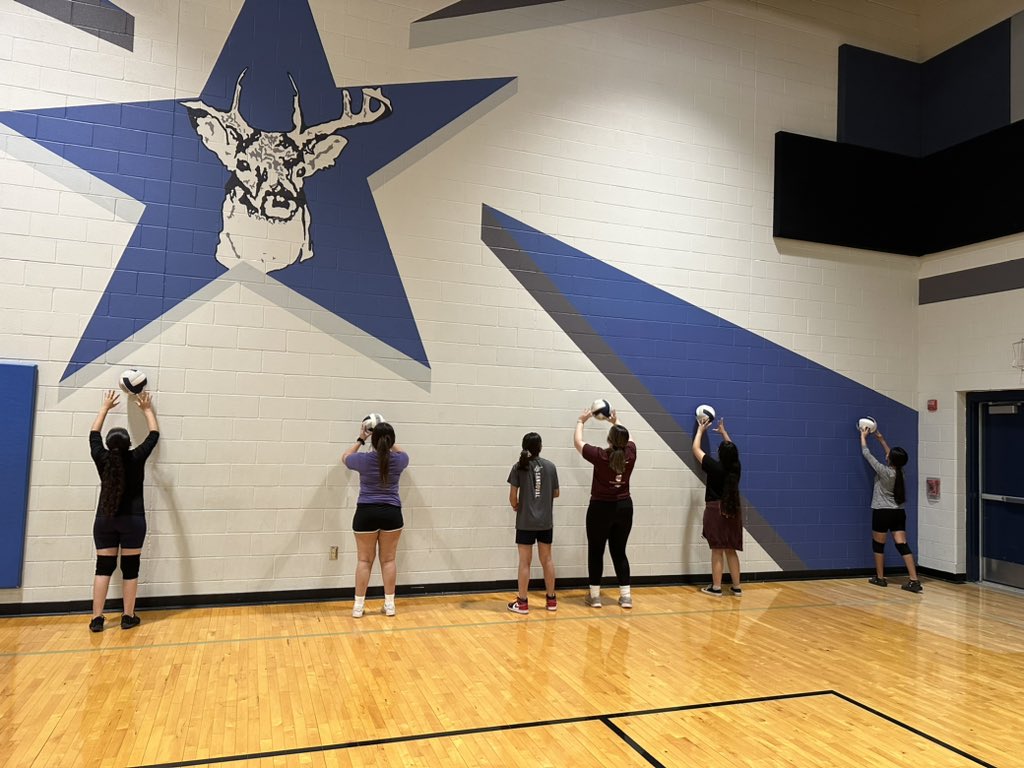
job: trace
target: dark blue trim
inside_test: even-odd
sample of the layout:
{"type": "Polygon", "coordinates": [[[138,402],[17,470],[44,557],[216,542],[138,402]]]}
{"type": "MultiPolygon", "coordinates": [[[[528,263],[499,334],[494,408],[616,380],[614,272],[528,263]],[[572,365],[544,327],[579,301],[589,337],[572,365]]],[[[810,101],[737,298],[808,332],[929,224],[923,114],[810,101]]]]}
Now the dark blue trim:
{"type": "Polygon", "coordinates": [[[988,403],[1011,402],[1015,403],[1024,402],[1024,390],[1000,390],[998,391],[968,393],[966,399],[966,492],[966,574],[969,581],[977,581],[981,579],[980,564],[981,543],[980,538],[980,484],[981,480],[979,471],[980,451],[979,431],[981,424],[980,405],[988,403]]]}

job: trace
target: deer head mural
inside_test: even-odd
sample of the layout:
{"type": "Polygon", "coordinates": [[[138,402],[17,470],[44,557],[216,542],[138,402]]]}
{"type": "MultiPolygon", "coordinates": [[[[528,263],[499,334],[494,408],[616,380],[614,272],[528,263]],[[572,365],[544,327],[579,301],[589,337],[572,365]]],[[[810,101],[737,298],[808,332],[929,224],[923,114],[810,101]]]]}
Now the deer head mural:
{"type": "Polygon", "coordinates": [[[287,132],[262,131],[249,125],[239,111],[244,69],[236,83],[231,110],[224,112],[197,100],[184,102],[193,126],[207,148],[213,152],[230,173],[223,205],[223,226],[216,253],[217,261],[229,268],[244,261],[267,273],[313,257],[313,246],[310,235],[310,215],[304,192],[305,181],[315,173],[333,166],[349,141],[335,132],[354,126],[372,123],[393,113],[391,103],[378,88],[362,88],[362,109],[357,113],[352,113],[350,93],[343,90],[343,112],[337,119],[309,127],[303,125],[299,93],[293,79],[293,128],[287,132]]]}

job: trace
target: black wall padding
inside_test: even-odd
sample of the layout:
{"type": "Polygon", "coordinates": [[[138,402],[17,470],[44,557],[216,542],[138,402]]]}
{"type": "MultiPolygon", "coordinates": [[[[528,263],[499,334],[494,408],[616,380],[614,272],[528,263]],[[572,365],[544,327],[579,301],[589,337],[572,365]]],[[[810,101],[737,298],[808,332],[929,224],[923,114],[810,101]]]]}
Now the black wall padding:
{"type": "Polygon", "coordinates": [[[918,166],[921,161],[916,158],[779,131],[775,138],[774,236],[851,247],[912,255],[921,254],[918,230],[920,196],[918,166]]]}
{"type": "Polygon", "coordinates": [[[839,49],[839,60],[837,138],[839,142],[918,157],[921,152],[921,64],[850,45],[842,45],[839,49]]]}
{"type": "Polygon", "coordinates": [[[1024,232],[1024,120],[923,158],[915,158],[783,132],[776,133],[774,236],[917,256],[1024,232]]]}
{"type": "Polygon", "coordinates": [[[930,156],[923,160],[922,183],[927,193],[921,225],[921,252],[932,253],[1024,232],[1024,122],[1018,122],[930,156]]]}
{"type": "Polygon", "coordinates": [[[849,45],[839,46],[839,59],[837,138],[840,142],[915,156],[925,156],[987,133],[1009,124],[1011,112],[1011,21],[1006,20],[920,64],[849,45]]]}
{"type": "Polygon", "coordinates": [[[1010,124],[1011,22],[1007,20],[972,37],[922,64],[921,156],[926,156],[1010,124]]]}

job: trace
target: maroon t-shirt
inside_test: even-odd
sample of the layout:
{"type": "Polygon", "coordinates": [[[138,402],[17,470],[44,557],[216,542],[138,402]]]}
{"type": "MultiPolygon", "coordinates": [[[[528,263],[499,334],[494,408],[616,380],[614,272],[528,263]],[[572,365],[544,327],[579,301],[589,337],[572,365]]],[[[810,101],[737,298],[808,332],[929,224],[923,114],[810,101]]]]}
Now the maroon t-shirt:
{"type": "Polygon", "coordinates": [[[602,449],[590,444],[584,444],[582,452],[583,458],[594,466],[591,493],[591,498],[596,500],[615,501],[630,498],[629,479],[635,465],[636,455],[636,445],[630,440],[625,448],[626,460],[625,470],[621,475],[614,472],[609,464],[610,448],[602,449]]]}

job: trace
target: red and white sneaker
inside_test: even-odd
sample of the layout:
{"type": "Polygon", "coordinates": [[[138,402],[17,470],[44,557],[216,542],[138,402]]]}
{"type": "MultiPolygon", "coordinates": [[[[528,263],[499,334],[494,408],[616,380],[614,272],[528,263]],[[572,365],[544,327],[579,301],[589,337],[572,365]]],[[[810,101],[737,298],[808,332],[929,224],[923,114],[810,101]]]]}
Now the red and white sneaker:
{"type": "Polygon", "coordinates": [[[507,607],[509,611],[518,614],[525,615],[529,613],[529,609],[528,600],[523,600],[517,597],[514,601],[508,603],[507,607]]]}
{"type": "Polygon", "coordinates": [[[553,595],[546,595],[546,609],[553,612],[557,610],[557,599],[556,595],[552,594],[553,595]]]}

